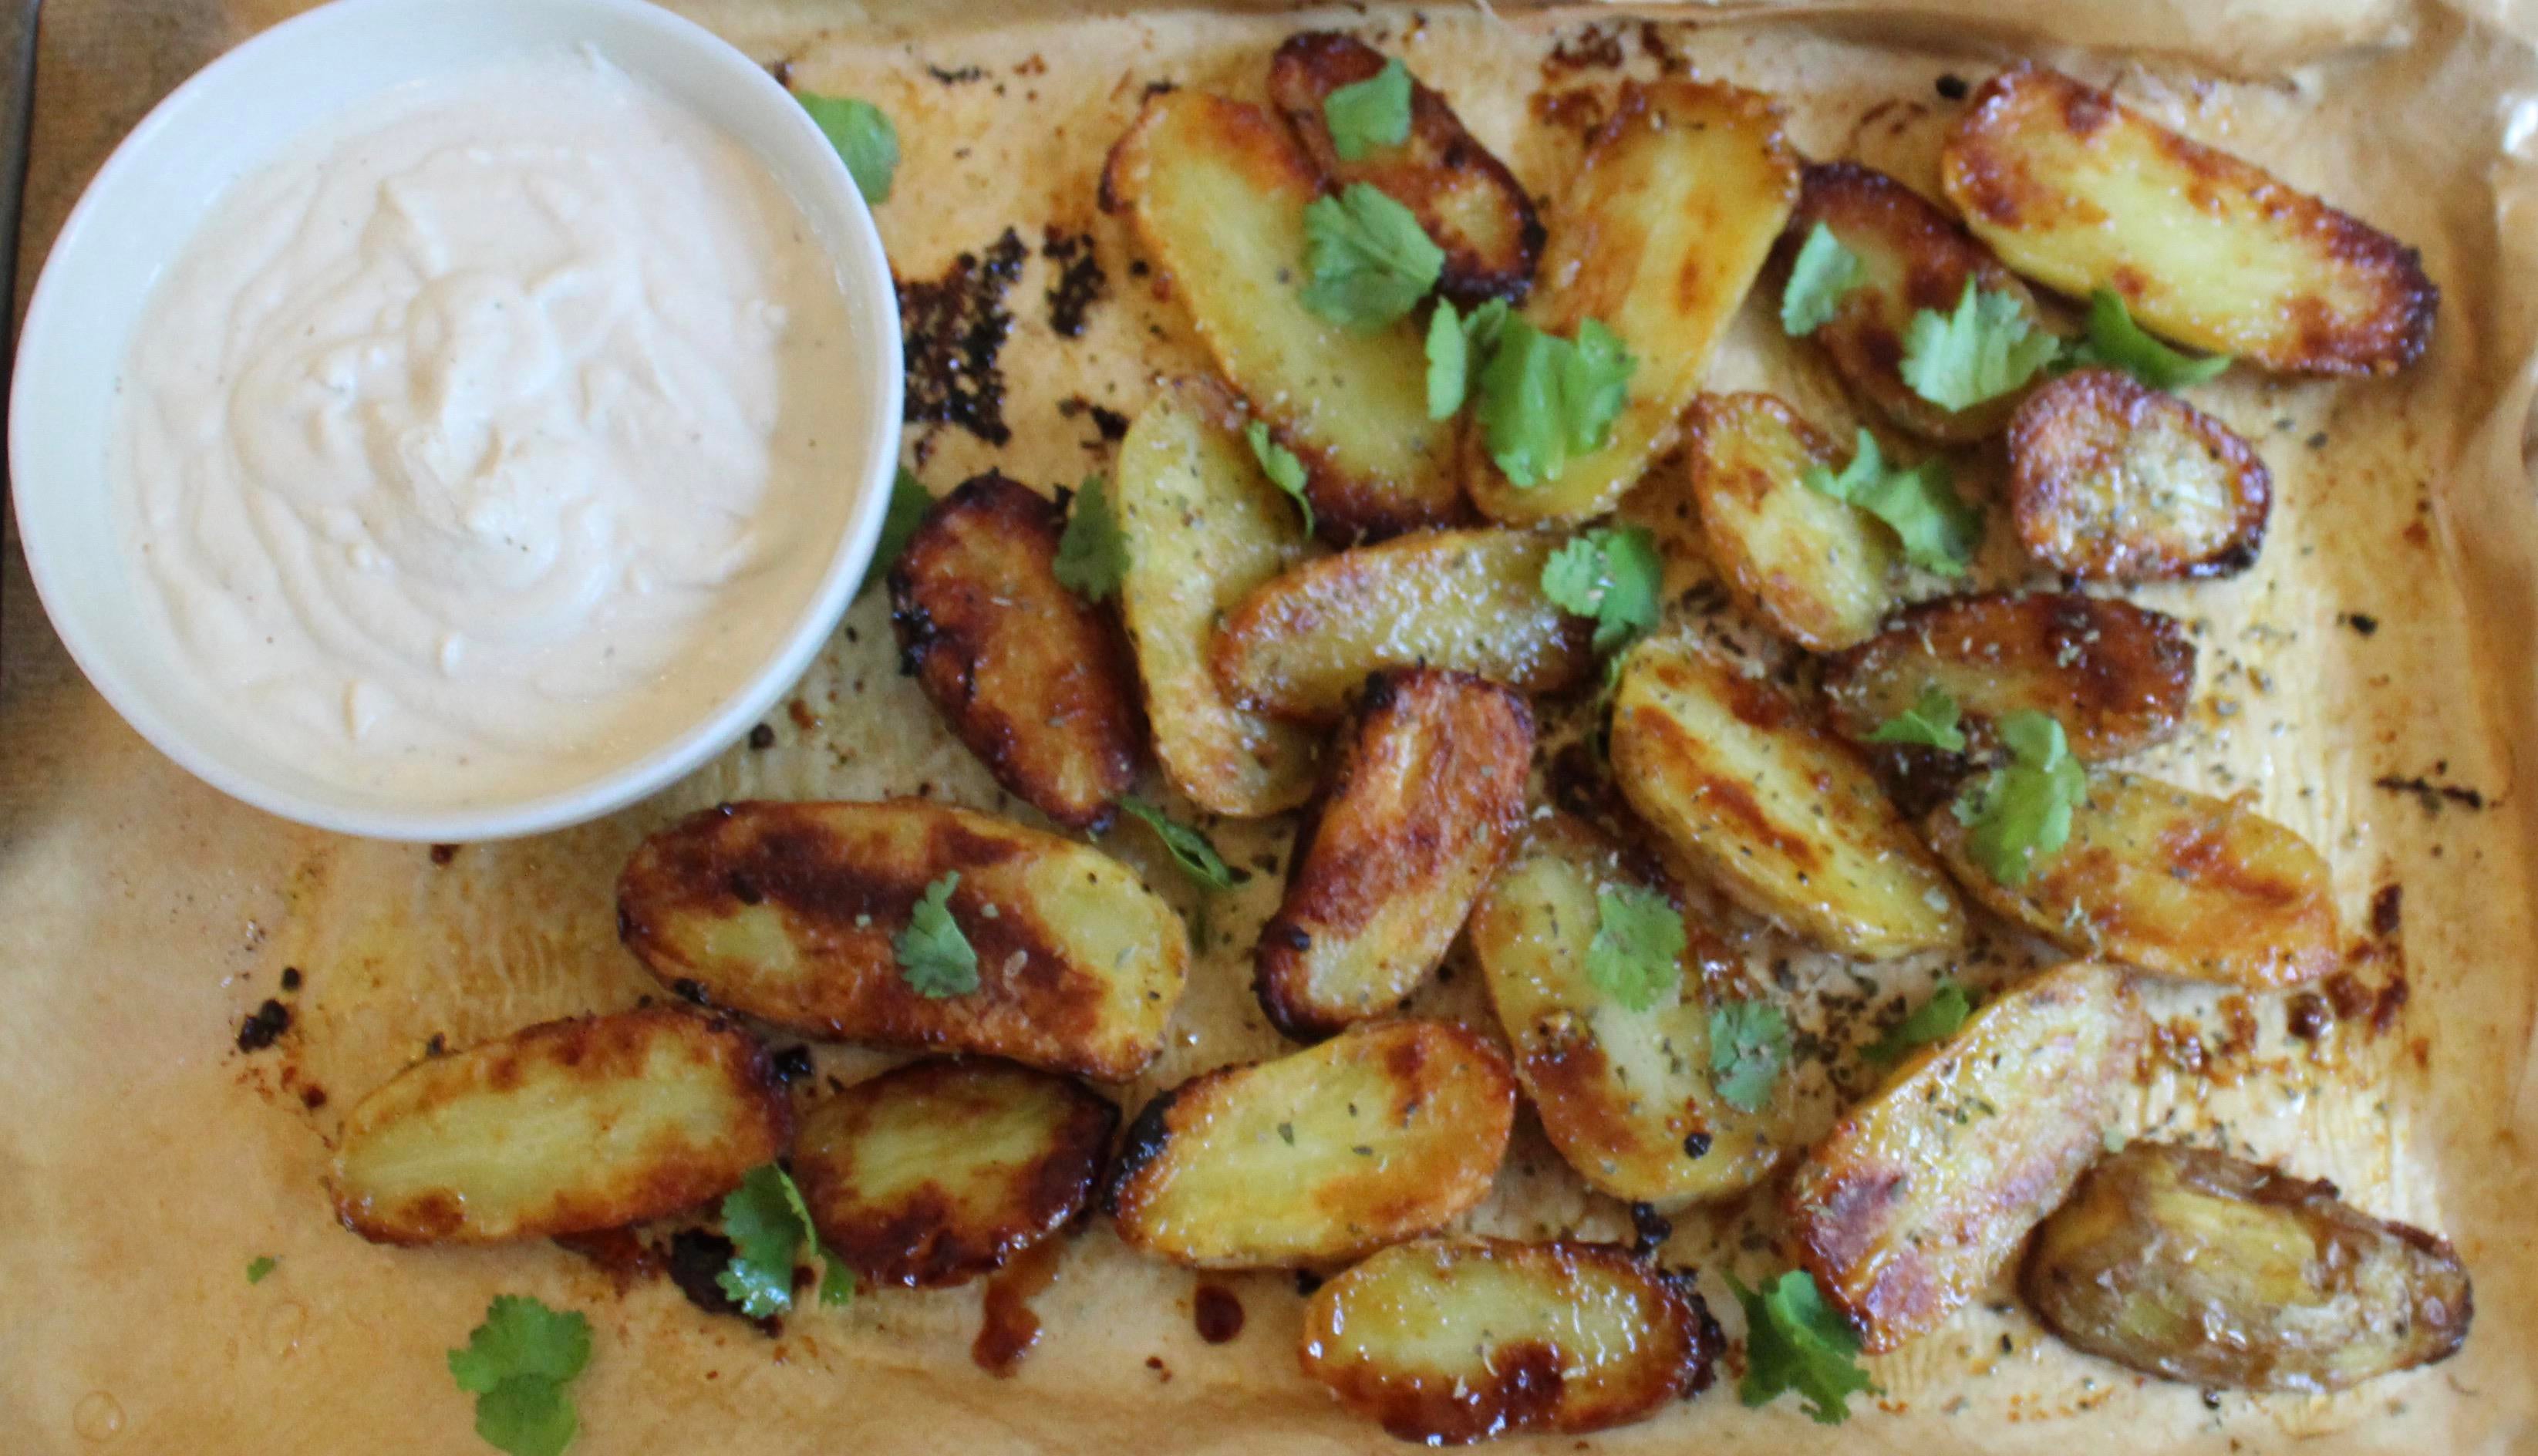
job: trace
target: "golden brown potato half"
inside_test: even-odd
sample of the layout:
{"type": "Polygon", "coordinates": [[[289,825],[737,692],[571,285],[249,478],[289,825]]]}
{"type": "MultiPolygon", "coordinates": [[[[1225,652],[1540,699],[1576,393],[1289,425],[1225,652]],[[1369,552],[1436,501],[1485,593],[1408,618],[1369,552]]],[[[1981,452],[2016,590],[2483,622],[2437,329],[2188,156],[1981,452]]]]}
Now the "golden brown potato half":
{"type": "Polygon", "coordinates": [[[1307,490],[1324,533],[1337,542],[1452,522],[1465,516],[1455,472],[1453,427],[1428,419],[1424,340],[1407,320],[1363,333],[1323,319],[1302,302],[1306,244],[1304,210],[1322,191],[1322,177],[1276,117],[1259,107],[1188,90],[1156,95],[1109,155],[1101,187],[1103,211],[1124,211],[1139,241],[1187,309],[1200,339],[1226,377],[1308,472],[1307,490]]]}
{"type": "Polygon", "coordinates": [[[1703,925],[1688,919],[1683,981],[1646,1011],[1635,1010],[1593,981],[1585,966],[1600,917],[1598,892],[1633,887],[1673,890],[1580,821],[1562,815],[1538,823],[1510,855],[1472,915],[1470,934],[1499,1019],[1513,1048],[1516,1072],[1556,1149],[1591,1186],[1621,1200],[1668,1206],[1737,1194],[1765,1178],[1795,1140],[1796,1100],[1786,1078],[1760,1111],[1747,1113],[1716,1095],[1709,1054],[1707,969],[1728,963],[1727,951],[1703,925]]]}
{"type": "Polygon", "coordinates": [[[1870,636],[1897,600],[1894,578],[1899,555],[1890,532],[1863,509],[1807,488],[1803,478],[1812,467],[1835,468],[1837,457],[1831,442],[1777,399],[1766,394],[1701,395],[1686,414],[1681,475],[1660,468],[1647,495],[1658,495],[1679,482],[1694,503],[1693,519],[1660,533],[1660,545],[1671,553],[1696,543],[1739,604],[1788,639],[1817,652],[1847,646],[1870,636]]]}
{"type": "Polygon", "coordinates": [[[681,992],[811,1035],[982,1053],[1109,1082],[1133,1079],[1156,1054],[1187,972],[1188,939],[1176,914],[1122,865],[1091,847],[1004,821],[923,800],[867,803],[737,803],[702,812],[648,837],[619,879],[620,937],[655,975],[681,992]],[[958,873],[948,911],[976,957],[976,990],[931,999],[907,981],[893,946],[929,887],[958,873]]]}
{"type": "Polygon", "coordinates": [[[1525,701],[1510,690],[1464,673],[1418,668],[1370,676],[1352,724],[1345,730],[1319,804],[1300,832],[1283,900],[1259,933],[1254,989],[1271,1022],[1292,1038],[1314,1039],[1396,1008],[1440,961],[1522,820],[1534,739],[1534,719],[1525,701]]]}
{"type": "Polygon", "coordinates": [[[1520,299],[1530,284],[1545,235],[1531,199],[1503,162],[1471,136],[1444,99],[1413,76],[1410,135],[1399,145],[1378,147],[1355,162],[1340,158],[1331,139],[1323,104],[1332,91],[1376,77],[1387,65],[1384,54],[1346,33],[1315,32],[1297,33],[1272,56],[1268,93],[1333,189],[1358,182],[1369,183],[1409,208],[1445,255],[1438,288],[1446,297],[1468,306],[1494,297],[1520,299]]]}
{"type": "Polygon", "coordinates": [[[1133,786],[1142,741],[1134,684],[1113,628],[1096,608],[1059,583],[1053,566],[1065,520],[1062,507],[1010,479],[990,472],[961,486],[931,507],[889,573],[894,621],[903,662],[962,741],[984,761],[999,783],[1057,822],[1076,828],[1098,827],[1109,821],[1114,800],[1133,786]]]}
{"type": "Polygon", "coordinates": [[[2073,1346],[2140,1371],[2204,1387],[2312,1393],[2340,1390],[2380,1375],[2444,1359],[2461,1348],[2472,1319],[2468,1275],[2446,1240],[2410,1226],[2370,1217],[2340,1201],[2333,1183],[2301,1179],[2219,1153],[2137,1141],[2097,1165],[2037,1231],[2023,1268],[2021,1289],[2040,1319],[2073,1346]]]}
{"type": "Polygon", "coordinates": [[[1404,1440],[1450,1446],[1520,1432],[1583,1433],[1629,1423],[1706,1386],[1723,1339],[1689,1278],[1649,1268],[1611,1246],[1563,1241],[1536,1244],[1483,1238],[1470,1241],[1426,1240],[1385,1249],[1324,1285],[1305,1306],[1301,1356],[1305,1374],[1327,1386],[1344,1406],[1404,1440]]]}
{"type": "Polygon", "coordinates": [[[882,1287],[934,1288],[960,1284],[1001,1267],[1011,1256],[1058,1232],[1089,1207],[1119,1112],[1111,1102],[1063,1078],[995,1061],[924,1058],[861,1083],[819,1103],[803,1120],[792,1154],[793,1172],[824,1246],[866,1279],[882,1287]]]}
{"type": "Polygon", "coordinates": [[[1738,902],[1842,954],[1877,959],[1957,946],[1964,934],[1963,914],[1944,877],[1850,746],[1811,723],[1784,692],[1680,634],[1643,641],[1626,660],[1612,711],[1611,756],[1618,784],[1685,875],[1712,882],[1738,902]]]}
{"type": "Polygon", "coordinates": [[[2012,298],[2035,327],[2043,324],[2029,289],[1984,246],[1927,199],[1886,174],[1849,161],[1808,165],[1802,194],[1780,247],[1786,262],[1820,223],[1860,261],[1860,278],[1831,318],[1810,336],[1822,347],[1849,387],[1904,428],[1938,441],[1970,442],[1997,433],[2018,402],[2015,393],[1953,412],[1924,398],[1905,383],[1900,371],[1910,322],[1923,308],[1946,315],[1958,305],[1969,279],[1981,291],[2012,298]]]}
{"type": "Polygon", "coordinates": [[[1111,496],[1130,554],[1119,601],[1145,693],[1156,757],[1174,786],[1199,807],[1218,814],[1257,818],[1303,804],[1314,788],[1317,743],[1309,730],[1244,710],[1231,702],[1209,663],[1217,623],[1251,590],[1312,555],[1292,502],[1262,475],[1244,440],[1201,399],[1166,394],[1142,411],[1120,446],[1111,496]]]}
{"type": "Polygon", "coordinates": [[[2341,963],[2329,867],[2317,851],[2291,829],[2254,812],[2241,799],[2221,800],[2134,774],[2100,771],[2089,775],[2088,798],[2072,814],[2069,840],[2057,854],[2038,861],[2023,886],[2007,887],[1992,879],[1967,852],[1968,829],[1947,807],[1924,820],[1931,842],[1961,883],[1983,904],[2074,954],[2097,955],[2158,973],[2257,989],[2285,987],[2324,976],[2341,963]]]}
{"type": "Polygon", "coordinates": [[[1711,83],[1675,80],[1625,85],[1615,110],[1589,140],[1585,160],[1561,202],[1526,317],[1539,329],[1570,338],[1590,318],[1611,329],[1636,361],[1625,403],[1602,448],[1570,458],[1559,478],[1519,489],[1498,468],[1477,420],[1465,438],[1464,457],[1471,497],[1484,513],[1504,523],[1579,522],[1610,510],[1676,437],[1680,416],[1702,382],[1714,347],[1762,269],[1799,192],[1799,169],[1770,102],[1758,94],[1711,83]]]}
{"type": "Polygon", "coordinates": [[[484,1243],[589,1232],[676,1213],[735,1189],[750,1169],[775,1159],[791,1131],[791,1106],[759,1039],[730,1023],[668,1007],[538,1024],[468,1051],[430,1058],[409,1067],[354,1106],[344,1125],[329,1173],[338,1215],[344,1225],[370,1241],[390,1244],[484,1243]]]}
{"type": "Polygon", "coordinates": [[[2033,391],[2020,408],[2009,430],[2010,503],[2019,537],[2036,560],[2076,577],[2130,582],[2229,575],[2250,566],[2260,551],[2271,504],[2271,475],[2250,444],[2224,425],[2173,395],[2149,388],[2122,371],[2083,367],[2033,391]]]}
{"type": "Polygon", "coordinates": [[[1452,1023],[1414,1020],[1363,1025],[1310,1048],[1268,1062],[1206,1073],[1156,1096],[1130,1126],[1106,1197],[1119,1237],[1132,1248],[1181,1264],[1212,1268],[1278,1267],[1338,1261],[1436,1230],[1486,1197],[1510,1134],[1517,1089],[1503,1056],[1482,1037],[1452,1023]]]}
{"type": "Polygon", "coordinates": [[[1983,1288],[2100,1154],[2116,1098],[2130,1086],[2145,1032],[2135,996],[2123,972],[2088,962],[2073,962],[2017,985],[1983,1008],[1953,1036],[1910,1056],[1877,1093],[1850,1109],[1799,1164],[1786,1192],[1785,1209],[1799,1256],[1832,1305],[1845,1314],[1872,1355],[1891,1352],[1935,1326],[1983,1288]]]}
{"type": "Polygon", "coordinates": [[[1556,537],[1515,531],[1482,529],[1419,534],[1311,561],[1258,587],[1227,616],[1212,652],[1216,676],[1236,703],[1253,710],[1303,722],[1334,722],[1369,675],[1382,669],[1427,666],[1469,672],[1532,695],[1559,691],[1579,683],[1591,665],[1591,624],[1557,608],[1540,588],[1543,565],[1560,544],[1556,537]]]}
{"type": "Polygon", "coordinates": [[[1942,150],[1941,185],[1974,232],[2017,271],[2068,296],[2113,289],[2142,325],[2180,344],[2246,359],[2278,371],[2332,374],[2388,373],[2414,363],[2428,344],[2439,298],[2415,250],[2235,157],[2191,141],[2120,104],[2112,96],[2051,70],[2023,66],[1996,75],[1978,91],[1942,150]]]}

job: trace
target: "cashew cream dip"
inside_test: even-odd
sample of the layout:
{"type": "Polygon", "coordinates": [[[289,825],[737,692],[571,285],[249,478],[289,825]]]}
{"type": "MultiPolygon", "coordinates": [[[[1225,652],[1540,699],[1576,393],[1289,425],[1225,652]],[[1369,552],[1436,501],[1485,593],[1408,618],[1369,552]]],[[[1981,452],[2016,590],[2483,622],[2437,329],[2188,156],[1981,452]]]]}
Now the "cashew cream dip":
{"type": "Polygon", "coordinates": [[[313,774],[398,803],[454,808],[564,789],[638,758],[706,715],[763,665],[814,593],[848,514],[853,441],[822,433],[852,382],[844,295],[835,267],[774,176],[741,143],[591,52],[527,54],[374,98],[229,188],[148,300],[121,375],[107,477],[147,601],[180,670],[202,675],[233,730],[313,774]]]}

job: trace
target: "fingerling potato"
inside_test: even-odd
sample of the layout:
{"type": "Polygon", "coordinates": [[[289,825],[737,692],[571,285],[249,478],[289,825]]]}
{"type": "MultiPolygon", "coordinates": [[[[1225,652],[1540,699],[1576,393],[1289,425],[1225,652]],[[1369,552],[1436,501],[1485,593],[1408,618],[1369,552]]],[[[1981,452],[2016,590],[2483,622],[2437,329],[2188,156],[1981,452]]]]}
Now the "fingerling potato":
{"type": "Polygon", "coordinates": [[[2033,558],[2069,575],[2086,579],[2133,582],[2231,575],[2252,564],[2261,549],[2272,498],[2270,473],[2250,445],[2234,431],[2172,394],[2151,389],[2120,370],[2083,367],[2037,389],[2021,405],[2009,430],[2010,505],[2019,537],[2033,558]]]}

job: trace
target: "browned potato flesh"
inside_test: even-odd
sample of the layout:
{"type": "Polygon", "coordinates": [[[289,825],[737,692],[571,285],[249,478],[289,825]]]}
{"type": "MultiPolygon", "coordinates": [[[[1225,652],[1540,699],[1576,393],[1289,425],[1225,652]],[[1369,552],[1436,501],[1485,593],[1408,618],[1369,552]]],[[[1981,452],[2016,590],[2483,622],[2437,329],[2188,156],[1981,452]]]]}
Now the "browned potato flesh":
{"type": "Polygon", "coordinates": [[[1323,1286],[1305,1307],[1301,1356],[1305,1374],[1327,1386],[1343,1405],[1404,1440],[1454,1445],[1525,1431],[1578,1433],[1625,1424],[1706,1386],[1722,1339],[1689,1279],[1652,1269],[1608,1246],[1564,1241],[1538,1244],[1489,1239],[1416,1242],[1385,1249],[1323,1286]]]}
{"type": "Polygon", "coordinates": [[[1745,907],[1779,921],[1829,949],[1873,960],[1955,946],[1963,937],[1964,918],[1944,877],[1850,746],[1811,723],[1782,691],[1692,640],[1677,634],[1642,642],[1626,661],[1612,710],[1611,757],[1622,791],[1686,875],[1711,881],[1745,907]]]}
{"type": "Polygon", "coordinates": [[[2414,1227],[2370,1217],[2340,1200],[2332,1183],[2301,1179],[2221,1153],[2137,1141],[2091,1169],[2072,1196],[2037,1231],[2022,1271],[2022,1291],[2045,1324],[2077,1348],[2144,1372],[2204,1387],[2309,1393],[2344,1389],[2374,1377],[2446,1358],[2461,1348],[2472,1318],[2468,1274],[2446,1241],[2414,1227]]]}
{"type": "Polygon", "coordinates": [[[1891,1352],[1932,1328],[1984,1288],[2101,1152],[2116,1100],[2130,1086],[2145,1031],[2133,991],[2120,970],[2076,961],[2019,984],[1986,1006],[1953,1036],[1912,1056],[1874,1095],[1850,1108],[1798,1166],[1786,1192],[1785,1209],[1799,1256],[1831,1304],[1847,1316],[1870,1354],[1891,1352]]]}
{"type": "Polygon", "coordinates": [[[2438,298],[2414,249],[2236,157],[2189,140],[2121,104],[2110,95],[2051,70],[2023,66],[1997,75],[1982,87],[1946,141],[1941,185],[1972,229],[2018,272],[2069,296],[2113,289],[2143,325],[2180,344],[2245,358],[2278,371],[2337,374],[2393,372],[2420,357],[2432,332],[2438,298]]]}
{"type": "Polygon", "coordinates": [[[1560,543],[1555,538],[1524,532],[1485,529],[1419,534],[1315,560],[1258,587],[1227,616],[1213,652],[1216,675],[1234,700],[1247,708],[1305,723],[1335,721],[1369,675],[1378,670],[1430,666],[1472,673],[1529,694],[1555,692],[1577,684],[1591,665],[1590,624],[1556,607],[1540,588],[1543,565],[1560,543]]]}
{"type": "Polygon", "coordinates": [[[486,1243],[588,1232],[669,1215],[720,1196],[782,1151],[791,1128],[790,1104],[758,1038],[730,1023],[666,1007],[540,1024],[472,1049],[417,1062],[355,1105],[344,1125],[329,1173],[337,1210],[343,1224],[371,1241],[390,1244],[486,1243]]]}
{"type": "Polygon", "coordinates": [[[2078,578],[2130,582],[2231,575],[2254,563],[2261,547],[2271,505],[2271,475],[2249,443],[2222,424],[2171,394],[2150,389],[2122,371],[2084,367],[2030,393],[2009,431],[2011,511],[2022,543],[2037,560],[2078,578]]]}
{"type": "Polygon", "coordinates": [[[1798,194],[1798,164],[1770,102],[1758,94],[1710,83],[1673,80],[1626,84],[1613,113],[1589,140],[1587,155],[1560,203],[1527,318],[1546,332],[1570,337],[1590,318],[1611,329],[1636,361],[1624,405],[1602,447],[1570,459],[1560,477],[1520,489],[1495,465],[1478,425],[1466,436],[1464,455],[1471,497],[1486,515],[1509,523],[1585,520],[1610,510],[1676,437],[1679,418],[1702,382],[1714,348],[1764,265],[1798,194]]]}
{"type": "Polygon", "coordinates": [[[1587,973],[1588,951],[1599,926],[1599,891],[1672,888],[1580,821],[1562,815],[1538,823],[1509,856],[1474,912],[1469,932],[1499,1020],[1513,1049],[1516,1072],[1554,1147],[1592,1187],[1621,1200],[1666,1206],[1738,1194],[1766,1177],[1797,1138],[1794,1079],[1781,1079],[1770,1101],[1750,1114],[1717,1096],[1709,1058],[1709,973],[1730,963],[1725,947],[1699,920],[1686,919],[1688,945],[1681,983],[1646,1010],[1634,1010],[1587,973]]]}
{"type": "Polygon", "coordinates": [[[702,812],[646,838],[619,879],[620,937],[656,976],[684,992],[806,1034],[982,1053],[1105,1081],[1130,1080],[1155,1056],[1185,978],[1189,946],[1178,916],[1119,862],[1074,841],[928,800],[868,803],[738,803],[702,812]],[[976,990],[930,998],[906,980],[894,946],[929,887],[958,873],[948,912],[976,957],[976,990]]]}
{"type": "Polygon", "coordinates": [[[1896,602],[1894,575],[1899,557],[1890,532],[1861,508],[1807,488],[1803,479],[1812,467],[1834,468],[1837,459],[1832,443],[1776,398],[1762,394],[1700,396],[1686,415],[1682,473],[1660,472],[1647,494],[1655,494],[1678,479],[1697,508],[1697,530],[1662,532],[1660,546],[1676,551],[1689,537],[1703,552],[1739,604],[1794,643],[1819,652],[1847,646],[1869,636],[1896,602]]]}
{"type": "Polygon", "coordinates": [[[999,783],[1060,823],[1081,829],[1107,822],[1115,799],[1133,785],[1141,744],[1134,684],[1114,630],[1099,611],[1059,583],[1053,566],[1064,522],[1062,507],[1010,479],[990,472],[968,482],[931,507],[889,574],[895,623],[903,662],[963,742],[985,762],[999,783]]]}
{"type": "Polygon", "coordinates": [[[1983,904],[2074,954],[2096,955],[2167,975],[2259,989],[2289,986],[2323,976],[2341,964],[2330,870],[2317,851],[2291,829],[2256,813],[2240,799],[2218,799],[2130,773],[2092,772],[2086,802],[2073,810],[2069,839],[2056,855],[2038,861],[2024,884],[2011,888],[1991,879],[1966,850],[1967,828],[1944,807],[1924,821],[1931,842],[1963,885],[1983,904]]]}
{"type": "Polygon", "coordinates": [[[1348,34],[1314,31],[1291,36],[1273,55],[1268,92],[1312,160],[1336,187],[1362,182],[1373,185],[1410,209],[1445,254],[1438,290],[1466,306],[1493,297],[1520,298],[1529,286],[1545,234],[1528,194],[1503,162],[1471,136],[1444,98],[1413,78],[1409,136],[1397,146],[1377,146],[1356,161],[1342,159],[1333,145],[1323,105],[1331,92],[1377,76],[1387,64],[1385,55],[1348,34]]]}
{"type": "Polygon", "coordinates": [[[862,1082],[821,1102],[804,1118],[792,1155],[793,1172],[824,1246],[876,1285],[932,1288],[959,1284],[1000,1267],[1009,1257],[1055,1234],[1089,1207],[1119,1111],[1113,1104],[1064,1078],[995,1061],[926,1058],[862,1082]]]}
{"type": "Polygon", "coordinates": [[[1534,738],[1533,716],[1523,699],[1509,690],[1467,674],[1425,669],[1377,674],[1369,681],[1355,720],[1345,732],[1322,800],[1301,833],[1281,907],[1262,928],[1256,956],[1255,992],[1273,1024],[1291,1036],[1308,1040],[1396,1008],[1439,962],[1522,820],[1534,738]]]}
{"type": "Polygon", "coordinates": [[[1304,208],[1322,193],[1323,178],[1278,118],[1262,108],[1181,89],[1155,96],[1109,155],[1102,185],[1104,211],[1125,211],[1138,239],[1188,311],[1199,338],[1227,378],[1308,472],[1307,491],[1325,532],[1337,540],[1447,523],[1463,516],[1450,424],[1428,419],[1424,340],[1408,321],[1360,332],[1314,315],[1301,298],[1306,251],[1304,208]]]}
{"type": "Polygon", "coordinates": [[[1914,315],[1925,308],[1945,315],[1956,307],[1970,279],[1982,292],[2007,296],[2039,328],[2042,320],[2028,290],[1989,250],[1938,208],[1895,178],[1853,162],[1841,161],[1808,165],[1802,194],[1781,247],[1789,258],[1820,224],[1860,262],[1859,283],[1843,297],[1834,316],[1809,336],[1822,347],[1849,387],[1902,427],[1935,440],[1969,443],[1999,431],[2017,402],[2014,394],[1953,412],[1922,397],[1901,375],[1905,340],[1914,315]]]}
{"type": "Polygon", "coordinates": [[[1485,1197],[1505,1149],[1515,1107],[1515,1083],[1503,1055],[1485,1039],[1452,1023],[1414,1020],[1363,1025],[1310,1048],[1268,1062],[1206,1073],[1157,1096],[1130,1126],[1107,1196],[1119,1237],[1132,1248],[1182,1264],[1214,1268],[1278,1267],[1338,1261],[1437,1229],[1485,1197]]]}

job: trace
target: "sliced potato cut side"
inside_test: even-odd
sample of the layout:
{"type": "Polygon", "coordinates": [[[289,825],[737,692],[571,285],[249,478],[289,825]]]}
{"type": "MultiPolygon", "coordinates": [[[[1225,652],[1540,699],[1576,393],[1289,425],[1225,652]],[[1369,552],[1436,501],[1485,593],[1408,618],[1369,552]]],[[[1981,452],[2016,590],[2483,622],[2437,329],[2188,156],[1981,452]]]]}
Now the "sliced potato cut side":
{"type": "MultiPolygon", "coordinates": [[[[1687,414],[1681,483],[1696,503],[1700,547],[1739,604],[1794,643],[1820,652],[1848,646],[1869,636],[1896,603],[1895,570],[1900,558],[1890,532],[1861,508],[1812,490],[1803,483],[1809,469],[1836,467],[1833,444],[1776,398],[1761,394],[1698,397],[1687,414]]],[[[1660,537],[1671,547],[1677,531],[1660,537]]]]}
{"type": "Polygon", "coordinates": [[[337,1210],[343,1224],[371,1241],[391,1244],[483,1243],[590,1232],[675,1213],[724,1194],[782,1151],[791,1127],[790,1104],[758,1038],[730,1023],[664,1007],[540,1024],[469,1050],[417,1062],[355,1105],[345,1123],[329,1172],[337,1210]]]}
{"type": "Polygon", "coordinates": [[[2011,511],[2021,540],[2037,560],[2081,578],[2131,582],[2229,575],[2252,565],[2260,550],[2272,503],[2270,474],[2251,446],[2227,427],[2172,395],[2149,388],[2122,371],[2084,367],[2034,391],[2020,408],[2009,431],[2011,511]]]}

